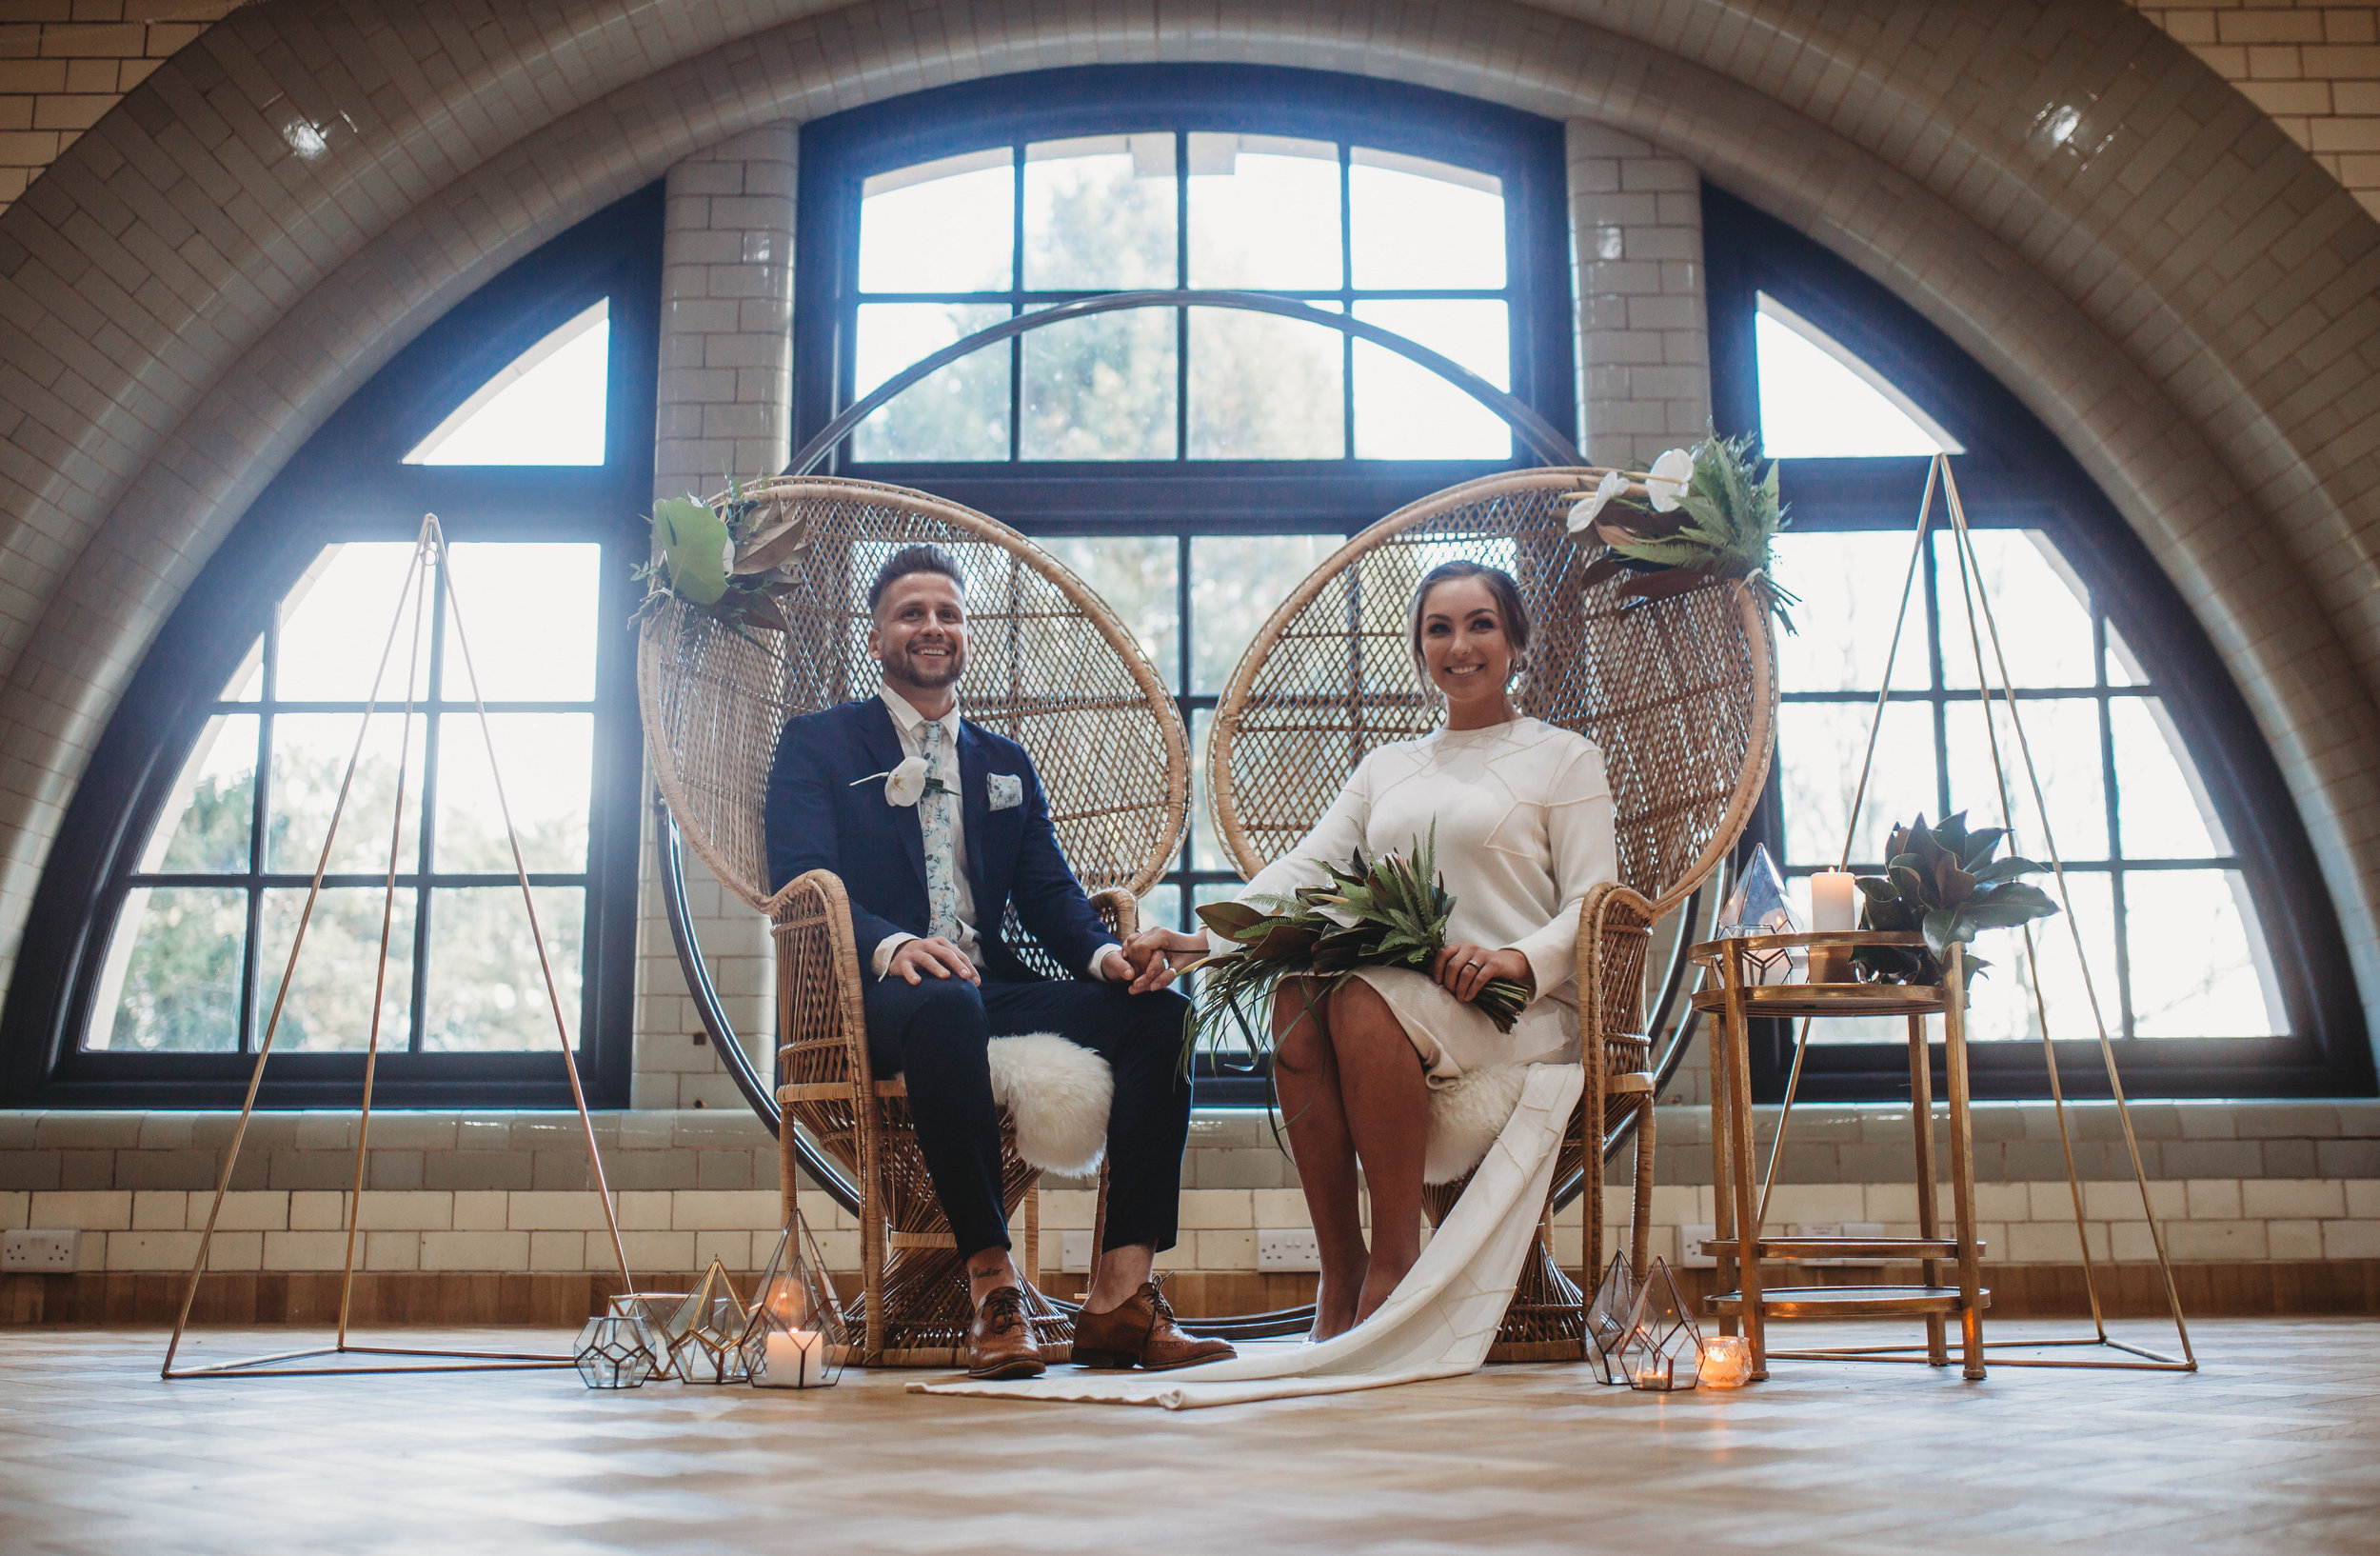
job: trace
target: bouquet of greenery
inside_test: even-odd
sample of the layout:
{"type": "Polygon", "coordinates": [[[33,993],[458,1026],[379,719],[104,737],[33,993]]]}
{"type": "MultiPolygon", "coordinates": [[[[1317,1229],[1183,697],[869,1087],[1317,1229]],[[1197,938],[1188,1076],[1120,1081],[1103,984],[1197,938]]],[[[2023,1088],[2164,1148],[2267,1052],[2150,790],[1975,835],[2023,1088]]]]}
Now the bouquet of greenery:
{"type": "Polygon", "coordinates": [[[650,590],[629,620],[634,626],[672,597],[709,614],[742,636],[744,626],[786,630],[775,594],[808,540],[809,520],[801,513],[788,518],[782,506],[730,475],[726,479],[726,498],[716,509],[693,497],[657,501],[651,518],[652,558],[633,573],[650,590]]]}
{"type": "MultiPolygon", "coordinates": [[[[1416,839],[1411,861],[1393,855],[1368,862],[1359,850],[1348,866],[1325,865],[1331,881],[1267,903],[1231,902],[1200,906],[1196,912],[1205,925],[1234,942],[1239,948],[1193,964],[1204,974],[1185,1027],[1184,1068],[1200,1042],[1233,1027],[1253,1053],[1270,1047],[1269,1025],[1249,1019],[1251,1010],[1262,1009],[1284,978],[1318,979],[1327,995],[1365,968],[1401,968],[1425,972],[1447,944],[1446,928],[1455,902],[1435,868],[1434,829],[1429,841],[1416,839]]],[[[1500,1030],[1509,1031],[1533,996],[1526,987],[1510,979],[1491,979],[1473,1002],[1500,1030]]]]}

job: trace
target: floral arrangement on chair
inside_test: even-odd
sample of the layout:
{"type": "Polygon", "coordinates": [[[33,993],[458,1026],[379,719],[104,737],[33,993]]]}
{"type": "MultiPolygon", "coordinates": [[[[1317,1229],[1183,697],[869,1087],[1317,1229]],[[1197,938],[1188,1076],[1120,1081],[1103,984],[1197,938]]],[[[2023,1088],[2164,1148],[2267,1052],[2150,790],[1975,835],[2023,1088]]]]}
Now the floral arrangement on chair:
{"type": "Polygon", "coordinates": [[[727,475],[725,500],[715,508],[692,496],[658,501],[650,517],[654,556],[634,574],[652,588],[630,621],[640,621],[672,596],[713,616],[741,634],[746,625],[783,631],[784,624],[772,591],[783,581],[781,569],[807,545],[809,523],[805,515],[785,516],[783,506],[727,475]]]}
{"type": "Polygon", "coordinates": [[[1775,534],[1789,521],[1779,498],[1776,463],[1755,477],[1751,464],[1755,441],[1751,435],[1727,440],[1713,434],[1691,451],[1677,448],[1662,453],[1647,473],[1609,471],[1595,489],[1577,494],[1567,526],[1572,534],[1600,542],[1605,549],[1587,569],[1584,583],[1590,587],[1627,572],[1636,575],[1622,591],[1641,600],[1668,598],[1734,579],[1752,580],[1788,632],[1795,630],[1787,608],[1799,602],[1775,581],[1770,554],[1775,534]],[[1640,503],[1630,490],[1639,483],[1647,495],[1640,503]],[[1626,518],[1606,516],[1616,507],[1626,518]]]}

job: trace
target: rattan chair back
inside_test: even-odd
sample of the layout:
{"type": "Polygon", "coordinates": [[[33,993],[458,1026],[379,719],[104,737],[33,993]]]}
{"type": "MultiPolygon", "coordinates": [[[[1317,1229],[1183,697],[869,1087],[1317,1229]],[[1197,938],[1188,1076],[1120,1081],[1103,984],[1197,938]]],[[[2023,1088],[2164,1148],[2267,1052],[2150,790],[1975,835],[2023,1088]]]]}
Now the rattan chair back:
{"type": "Polygon", "coordinates": [[[763,811],[766,776],[780,732],[790,718],[875,693],[882,674],[867,654],[866,589],[881,563],[903,545],[928,542],[950,553],[965,576],[971,659],[959,691],[965,717],[1024,745],[1041,777],[1061,848],[1085,888],[1144,892],[1174,858],[1187,816],[1187,748],[1177,708],[1162,682],[1111,609],[1060,563],[1014,530],[966,508],[907,489],[842,478],[772,480],[743,491],[777,510],[761,528],[800,520],[803,541],[783,564],[776,621],[730,624],[673,598],[646,618],[640,648],[640,700],[656,782],[688,845],[729,890],[763,911],[769,895],[763,811]]]}
{"type": "Polygon", "coordinates": [[[1562,493],[1591,485],[1602,472],[1554,469],[1501,473],[1444,490],[1390,515],[1350,541],[1305,579],[1259,631],[1220,698],[1208,755],[1209,791],[1219,832],[1245,875],[1292,848],[1318,820],[1363,755],[1381,743],[1422,736],[1438,724],[1439,705],[1416,666],[1407,640],[1409,603],[1420,577],[1440,562],[1463,557],[1505,568],[1517,577],[1535,628],[1513,694],[1524,712],[1585,736],[1602,750],[1615,799],[1620,880],[1665,912],[1708,876],[1741,833],[1766,777],[1775,704],[1773,629],[1758,589],[1728,583],[1649,603],[1621,593],[1622,580],[1582,583],[1590,553],[1568,533],[1562,493]]]}

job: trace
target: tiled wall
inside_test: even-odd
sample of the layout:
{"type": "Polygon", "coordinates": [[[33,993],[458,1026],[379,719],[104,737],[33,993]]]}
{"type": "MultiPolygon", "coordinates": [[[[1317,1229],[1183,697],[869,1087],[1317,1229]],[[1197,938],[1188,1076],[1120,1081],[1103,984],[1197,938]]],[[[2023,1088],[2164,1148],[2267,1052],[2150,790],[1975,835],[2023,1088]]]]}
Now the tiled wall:
{"type": "Polygon", "coordinates": [[[16,199],[31,180],[165,59],[247,0],[12,0],[0,7],[0,210],[16,199]]]}
{"type": "Polygon", "coordinates": [[[1711,417],[1708,332],[1705,317],[1699,175],[1692,164],[1635,137],[1582,119],[1566,125],[1582,449],[1592,463],[1643,469],[1665,449],[1690,445],[1706,434],[1711,417]]]}
{"type": "MultiPolygon", "coordinates": [[[[667,174],[654,496],[714,495],[730,473],[743,477],[778,472],[790,457],[792,255],[799,129],[784,122],[745,131],[680,163],[667,174]]],[[[682,975],[652,866],[654,818],[648,808],[645,823],[636,1057],[630,1103],[637,1108],[743,1108],[744,1104],[705,1034],[682,975]]],[[[724,1012],[764,1074],[772,1064],[774,1019],[773,965],[765,922],[719,886],[689,851],[685,861],[688,911],[724,1012]]]]}
{"type": "MultiPolygon", "coordinates": [[[[2138,1104],[2132,1114],[2171,1257],[2199,1263],[2380,1259],[2380,1104],[2138,1104]]],[[[358,1267],[369,1270],[605,1271],[615,1265],[575,1119],[565,1114],[387,1114],[375,1120],[358,1267]]],[[[217,1113],[0,1113],[0,1227],[77,1227],[82,1270],[126,1272],[187,1269],[234,1121],[217,1113]]],[[[597,1131],[632,1268],[697,1269],[715,1256],[739,1271],[764,1263],[778,1227],[776,1147],[747,1111],[720,1109],[598,1114],[597,1131]]],[[[259,1115],[243,1148],[210,1268],[298,1271],[340,1268],[345,1192],[354,1170],[355,1119],[329,1114],[259,1115]]],[[[1806,1107],[1796,1109],[1770,1208],[1772,1227],[1867,1221],[1891,1237],[1917,1234],[1910,1119],[1902,1107],[1806,1107]]],[[[1185,1165],[1180,1246],[1160,1261],[1167,1270],[1228,1275],[1255,1271],[1258,1233],[1308,1226],[1295,1166],[1276,1148],[1260,1113],[1200,1114],[1185,1165]]],[[[1983,1104],[1974,1108],[1978,1221],[1993,1262],[2061,1263],[2076,1255],[2076,1220],[2053,1112],[2039,1105],[1983,1104]]],[[[2154,1257],[2112,1107],[2078,1103],[2071,1110],[2086,1234],[2094,1257],[2135,1262],[2154,1257]]],[[[1713,1220],[1712,1161],[1703,1108],[1659,1109],[1651,1249],[1679,1259],[1680,1230],[1713,1220]]],[[[1095,1185],[1050,1178],[1042,1196],[1042,1265],[1064,1267],[1067,1232],[1093,1226],[1095,1185]]],[[[819,1189],[802,1197],[830,1267],[857,1269],[857,1225],[819,1189]]],[[[1556,1221],[1557,1256],[1574,1268],[1581,1259],[1580,1206],[1556,1221]]],[[[1621,1247],[1626,1187],[1606,1191],[1606,1248],[1621,1247]]],[[[1778,1114],[1757,1109],[1764,1154],[1778,1114]]]]}
{"type": "Polygon", "coordinates": [[[2254,103],[2376,215],[2380,215],[2380,6],[2326,4],[2318,0],[2293,6],[2249,0],[2236,4],[2165,4],[2160,0],[2129,0],[2147,17],[2179,41],[2254,103]]]}

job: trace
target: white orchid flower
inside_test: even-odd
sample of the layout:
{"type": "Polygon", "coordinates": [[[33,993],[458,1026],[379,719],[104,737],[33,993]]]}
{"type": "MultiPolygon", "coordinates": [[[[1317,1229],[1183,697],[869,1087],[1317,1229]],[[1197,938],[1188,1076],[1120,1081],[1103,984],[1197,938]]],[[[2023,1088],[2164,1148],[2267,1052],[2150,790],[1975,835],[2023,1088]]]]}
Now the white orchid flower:
{"type": "Polygon", "coordinates": [[[910,756],[890,771],[870,774],[856,780],[849,787],[855,787],[880,778],[884,780],[884,793],[887,804],[900,808],[915,807],[927,791],[944,788],[940,783],[927,777],[926,764],[922,756],[910,756]]]}
{"type": "Polygon", "coordinates": [[[1607,471],[1593,492],[1581,494],[1572,505],[1566,527],[1569,533],[1577,534],[1592,525],[1607,502],[1626,492],[1629,484],[1627,478],[1617,470],[1607,471]]]}
{"type": "Polygon", "coordinates": [[[1691,453],[1687,449],[1674,449],[1662,453],[1655,462],[1645,484],[1654,509],[1659,512],[1669,512],[1677,509],[1694,473],[1695,466],[1691,453]]]}

